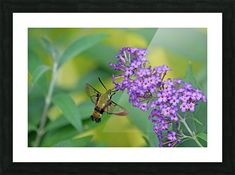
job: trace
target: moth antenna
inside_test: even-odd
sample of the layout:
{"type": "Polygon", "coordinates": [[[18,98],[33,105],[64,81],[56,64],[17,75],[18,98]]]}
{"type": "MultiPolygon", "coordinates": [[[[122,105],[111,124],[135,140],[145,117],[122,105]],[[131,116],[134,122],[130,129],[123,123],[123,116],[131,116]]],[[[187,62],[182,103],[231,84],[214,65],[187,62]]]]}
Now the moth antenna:
{"type": "Polygon", "coordinates": [[[119,91],[114,89],[116,88],[114,88],[113,87],[112,92],[115,93],[119,91]]]}
{"type": "Polygon", "coordinates": [[[101,80],[99,76],[98,79],[104,88],[107,90],[107,89],[101,80]]]}
{"type": "Polygon", "coordinates": [[[116,94],[116,92],[113,92],[113,94],[111,94],[110,98],[111,100],[112,96],[116,94]]]}

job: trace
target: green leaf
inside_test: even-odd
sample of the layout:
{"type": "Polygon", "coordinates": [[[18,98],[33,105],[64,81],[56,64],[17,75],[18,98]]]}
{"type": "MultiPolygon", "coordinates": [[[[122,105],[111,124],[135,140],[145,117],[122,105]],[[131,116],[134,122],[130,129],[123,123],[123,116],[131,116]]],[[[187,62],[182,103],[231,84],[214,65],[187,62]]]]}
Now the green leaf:
{"type": "MultiPolygon", "coordinates": [[[[94,106],[92,104],[90,101],[86,101],[88,102],[85,102],[79,105],[78,108],[80,115],[82,120],[90,119],[90,116],[93,111],[94,106]]],[[[66,117],[64,116],[62,116],[60,117],[54,121],[50,121],[47,125],[45,129],[46,132],[49,131],[57,129],[65,126],[71,123],[66,119],[66,117]]]]}
{"type": "Polygon", "coordinates": [[[42,77],[43,74],[47,72],[50,68],[48,66],[44,65],[41,65],[39,66],[33,71],[32,76],[32,86],[34,86],[38,80],[42,77]]]}
{"type": "Polygon", "coordinates": [[[159,28],[130,28],[126,29],[128,28],[122,28],[124,29],[120,29],[122,30],[126,32],[127,32],[127,36],[129,33],[134,33],[139,35],[143,37],[144,37],[148,44],[149,45],[152,40],[158,29],[159,28]]]}
{"type": "Polygon", "coordinates": [[[151,148],[152,147],[159,147],[159,141],[157,136],[156,133],[153,132],[153,129],[152,131],[148,133],[148,136],[151,148]]]}
{"type": "Polygon", "coordinates": [[[59,60],[60,61],[60,65],[62,65],[67,61],[73,58],[77,55],[88,49],[92,47],[104,39],[106,35],[102,34],[97,34],[93,35],[90,35],[84,36],[78,39],[74,42],[66,49],[65,50],[61,56],[59,60]]]}
{"type": "Polygon", "coordinates": [[[90,116],[94,109],[94,105],[89,101],[85,101],[87,102],[81,103],[78,107],[78,108],[80,112],[81,118],[82,120],[89,119],[90,119],[90,116]]]}
{"type": "Polygon", "coordinates": [[[152,125],[152,123],[148,118],[150,111],[144,112],[139,109],[132,106],[132,104],[130,104],[128,98],[129,98],[127,93],[125,92],[121,94],[116,94],[114,98],[113,99],[117,98],[118,99],[118,95],[121,95],[118,100],[115,100],[118,104],[124,107],[128,110],[128,118],[135,126],[141,130],[146,137],[148,137],[149,141],[151,144],[152,145],[158,145],[156,136],[154,137],[152,125]]]}
{"type": "Polygon", "coordinates": [[[87,137],[83,137],[78,139],[71,139],[62,141],[52,146],[57,147],[83,147],[87,146],[90,141],[91,140],[93,136],[85,136],[87,137]]]}
{"type": "Polygon", "coordinates": [[[198,147],[198,146],[194,140],[190,139],[184,139],[181,144],[177,145],[177,147],[198,147]]]}
{"type": "Polygon", "coordinates": [[[60,108],[67,120],[80,132],[83,130],[82,127],[81,115],[80,114],[76,105],[70,96],[66,94],[58,94],[60,95],[56,95],[53,99],[53,102],[56,106],[60,108]]]}
{"type": "Polygon", "coordinates": [[[179,29],[173,28],[167,28],[169,29],[163,28],[159,28],[157,32],[157,38],[152,40],[151,45],[160,47],[168,51],[170,51],[174,53],[174,55],[177,55],[189,58],[190,59],[199,61],[203,61],[207,59],[207,34],[201,32],[197,29],[185,28],[177,28],[179,29]]]}
{"type": "Polygon", "coordinates": [[[50,121],[45,128],[45,132],[46,132],[60,128],[65,126],[69,124],[70,124],[67,119],[63,116],[60,117],[54,121],[50,121]]]}
{"type": "MultiPolygon", "coordinates": [[[[31,96],[37,95],[36,96],[46,95],[48,90],[49,82],[47,78],[44,73],[43,73],[39,79],[37,80],[37,84],[28,90],[31,96]]],[[[32,50],[29,49],[28,54],[28,68],[29,72],[33,77],[33,72],[38,68],[44,65],[41,60],[40,60],[38,55],[32,50]]]]}
{"type": "Polygon", "coordinates": [[[58,129],[47,132],[46,133],[42,140],[41,144],[40,145],[40,146],[45,147],[49,147],[54,145],[64,140],[66,140],[70,139],[74,137],[78,134],[77,130],[71,125],[67,125],[67,126],[59,128],[58,129]]]}
{"type": "MultiPolygon", "coordinates": [[[[145,120],[146,120],[145,123],[146,126],[141,126],[141,128],[143,127],[147,127],[144,129],[142,129],[142,133],[143,132],[145,136],[148,141],[147,144],[148,142],[148,146],[153,147],[157,147],[159,146],[159,142],[158,138],[156,134],[153,130],[153,124],[149,119],[148,121],[148,117],[146,117],[145,120]]],[[[150,113],[149,111],[148,114],[150,113]]]]}
{"type": "Polygon", "coordinates": [[[197,133],[197,137],[198,137],[207,142],[207,134],[202,132],[201,131],[198,135],[197,133]]]}
{"type": "Polygon", "coordinates": [[[111,73],[108,73],[101,69],[94,69],[96,70],[91,70],[91,71],[84,75],[81,75],[81,77],[80,82],[79,80],[74,90],[75,91],[84,91],[85,87],[86,87],[86,83],[91,82],[97,82],[97,75],[100,75],[98,76],[103,78],[101,79],[106,79],[111,77],[110,74],[111,73]]]}
{"type": "Polygon", "coordinates": [[[36,125],[31,122],[28,122],[28,132],[35,131],[37,131],[37,129],[36,125]]]}
{"type": "Polygon", "coordinates": [[[190,82],[191,83],[193,87],[198,88],[200,88],[200,86],[197,82],[193,74],[192,68],[192,64],[190,62],[187,67],[187,68],[184,80],[186,82],[190,82]]]}
{"type": "Polygon", "coordinates": [[[49,52],[52,57],[52,59],[56,60],[58,58],[59,54],[59,52],[58,51],[48,39],[44,37],[41,38],[41,39],[43,43],[45,49],[49,52]]]}
{"type": "Polygon", "coordinates": [[[200,125],[203,126],[203,123],[199,121],[196,117],[192,117],[192,121],[193,120],[200,125]]]}
{"type": "Polygon", "coordinates": [[[44,97],[40,96],[42,97],[37,98],[30,96],[28,98],[28,124],[29,122],[32,126],[33,125],[37,128],[38,125],[41,117],[44,106],[44,101],[45,101],[44,97]]]}
{"type": "Polygon", "coordinates": [[[142,137],[145,141],[148,147],[149,145],[150,147],[150,143],[149,140],[146,136],[142,136],[142,137]]]}
{"type": "Polygon", "coordinates": [[[201,102],[196,106],[195,112],[193,114],[193,118],[195,118],[199,120],[203,125],[197,125],[197,131],[205,132],[206,134],[207,130],[207,103],[201,102]]]}
{"type": "Polygon", "coordinates": [[[106,71],[111,73],[113,72],[111,68],[110,70],[109,63],[113,61],[112,60],[111,58],[113,58],[117,53],[118,51],[119,50],[114,48],[109,45],[100,45],[100,44],[98,45],[84,54],[86,56],[90,59],[95,61],[96,63],[97,64],[106,71]],[[105,56],[104,54],[105,52],[105,56]],[[109,58],[111,59],[108,59],[109,58]]]}

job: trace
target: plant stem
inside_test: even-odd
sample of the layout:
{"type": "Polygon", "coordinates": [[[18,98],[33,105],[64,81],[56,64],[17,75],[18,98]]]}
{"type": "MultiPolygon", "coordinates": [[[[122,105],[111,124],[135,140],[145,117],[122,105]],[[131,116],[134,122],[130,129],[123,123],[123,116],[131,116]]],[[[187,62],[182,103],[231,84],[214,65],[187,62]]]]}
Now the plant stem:
{"type": "Polygon", "coordinates": [[[36,147],[40,144],[43,134],[44,136],[44,129],[47,119],[48,108],[49,108],[51,101],[54,88],[57,74],[57,69],[58,65],[56,61],[54,61],[53,65],[52,76],[49,87],[47,95],[45,99],[45,103],[42,115],[41,114],[40,120],[39,129],[38,127],[36,138],[34,144],[32,145],[36,147]]]}
{"type": "Polygon", "coordinates": [[[185,119],[186,118],[184,118],[178,114],[177,114],[181,121],[184,125],[185,127],[188,131],[191,136],[190,138],[194,140],[197,144],[198,146],[203,147],[199,141],[198,140],[195,134],[193,133],[195,132],[192,132],[187,123],[185,119]]]}

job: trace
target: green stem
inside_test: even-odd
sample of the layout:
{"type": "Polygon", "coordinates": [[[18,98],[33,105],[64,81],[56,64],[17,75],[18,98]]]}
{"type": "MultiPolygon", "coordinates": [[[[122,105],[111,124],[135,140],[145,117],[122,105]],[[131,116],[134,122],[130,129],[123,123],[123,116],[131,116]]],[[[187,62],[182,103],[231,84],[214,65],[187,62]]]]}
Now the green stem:
{"type": "Polygon", "coordinates": [[[45,103],[42,115],[41,114],[40,120],[39,129],[38,127],[36,138],[33,145],[34,146],[36,147],[39,146],[40,143],[43,135],[44,135],[44,129],[47,119],[47,115],[48,111],[51,101],[54,88],[56,80],[57,73],[57,69],[58,65],[56,61],[53,64],[52,77],[50,82],[49,89],[47,95],[45,99],[45,103]]]}
{"type": "Polygon", "coordinates": [[[180,119],[182,123],[182,125],[183,123],[185,127],[191,136],[190,138],[194,140],[197,144],[198,146],[203,147],[202,145],[198,140],[196,136],[189,127],[185,119],[186,118],[184,118],[178,114],[178,116],[180,119]]]}

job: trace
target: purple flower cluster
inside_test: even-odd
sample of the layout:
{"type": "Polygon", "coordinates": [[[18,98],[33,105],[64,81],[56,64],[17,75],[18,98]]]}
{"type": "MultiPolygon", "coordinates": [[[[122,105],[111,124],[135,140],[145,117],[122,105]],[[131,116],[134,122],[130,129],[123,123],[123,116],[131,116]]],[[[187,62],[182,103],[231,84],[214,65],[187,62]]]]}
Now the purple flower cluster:
{"type": "Polygon", "coordinates": [[[181,142],[180,135],[177,135],[176,132],[170,131],[168,130],[174,128],[173,124],[175,123],[175,128],[177,132],[178,126],[178,120],[177,112],[184,112],[188,111],[193,112],[195,111],[195,105],[200,101],[206,102],[206,98],[200,90],[193,88],[190,83],[186,83],[179,79],[167,79],[167,81],[162,82],[162,85],[157,93],[157,98],[153,98],[150,105],[153,109],[149,117],[149,119],[153,121],[154,132],[158,135],[162,135],[162,131],[168,131],[165,137],[161,137],[160,142],[160,146],[167,144],[169,146],[173,146],[176,144],[181,142]],[[164,138],[168,141],[164,143],[161,142],[164,138]]]}
{"type": "Polygon", "coordinates": [[[122,48],[116,57],[119,61],[115,64],[111,64],[109,65],[121,73],[118,76],[112,75],[112,80],[115,85],[116,90],[124,91],[126,89],[129,96],[129,102],[134,106],[146,112],[151,107],[151,113],[149,118],[153,123],[153,129],[158,137],[159,141],[159,146],[166,146],[172,147],[181,142],[180,137],[178,133],[178,120],[177,112],[184,112],[188,111],[193,112],[195,111],[195,105],[200,101],[207,101],[201,90],[193,88],[191,84],[184,82],[180,79],[171,79],[163,80],[170,68],[165,65],[154,67],[148,66],[148,60],[146,57],[147,53],[147,49],[133,48],[122,48]]]}

